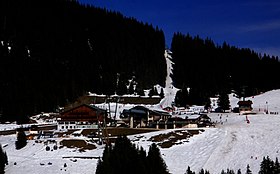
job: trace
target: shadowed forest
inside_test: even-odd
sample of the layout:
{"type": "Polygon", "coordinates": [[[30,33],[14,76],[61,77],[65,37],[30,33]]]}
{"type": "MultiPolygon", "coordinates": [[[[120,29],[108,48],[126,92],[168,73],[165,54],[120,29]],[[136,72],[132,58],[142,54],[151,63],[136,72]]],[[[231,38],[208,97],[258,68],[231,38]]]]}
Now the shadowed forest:
{"type": "MultiPolygon", "coordinates": [[[[87,5],[81,5],[77,1],[63,0],[51,0],[45,1],[27,0],[23,1],[11,0],[0,0],[0,112],[2,121],[6,120],[24,122],[33,114],[56,111],[58,107],[71,103],[78,97],[90,91],[99,94],[112,94],[116,93],[120,95],[133,92],[143,93],[143,89],[151,89],[156,83],[164,87],[166,75],[166,62],[164,57],[165,43],[164,33],[159,27],[139,21],[136,19],[124,16],[120,13],[106,10],[87,5]],[[136,85],[135,91],[128,90],[130,85],[136,85]]],[[[171,48],[174,65],[173,77],[175,87],[182,89],[181,93],[186,94],[179,100],[184,100],[184,104],[205,104],[209,98],[223,91],[228,93],[233,89],[240,97],[245,89],[245,95],[252,95],[275,88],[279,88],[277,77],[280,71],[278,57],[266,55],[260,55],[249,49],[242,49],[231,46],[225,43],[221,46],[217,45],[210,39],[203,39],[198,36],[193,37],[187,34],[175,33],[173,37],[171,48]],[[187,87],[191,90],[186,93],[187,87]]]]}

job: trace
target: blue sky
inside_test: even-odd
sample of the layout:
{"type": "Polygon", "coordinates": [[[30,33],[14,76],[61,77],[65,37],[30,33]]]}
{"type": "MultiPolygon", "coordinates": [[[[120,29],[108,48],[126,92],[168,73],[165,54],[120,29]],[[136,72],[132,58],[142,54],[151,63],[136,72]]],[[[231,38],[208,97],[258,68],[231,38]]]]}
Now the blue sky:
{"type": "Polygon", "coordinates": [[[174,32],[180,32],[184,34],[190,33],[193,36],[198,35],[203,38],[210,37],[216,44],[221,44],[225,41],[231,45],[241,48],[250,48],[261,53],[266,53],[271,55],[280,56],[280,1],[276,0],[176,0],[174,1],[160,0],[78,0],[82,3],[87,3],[99,7],[103,7],[107,9],[121,12],[124,16],[133,17],[140,21],[146,22],[163,29],[166,39],[166,43],[169,47],[174,32]]]}

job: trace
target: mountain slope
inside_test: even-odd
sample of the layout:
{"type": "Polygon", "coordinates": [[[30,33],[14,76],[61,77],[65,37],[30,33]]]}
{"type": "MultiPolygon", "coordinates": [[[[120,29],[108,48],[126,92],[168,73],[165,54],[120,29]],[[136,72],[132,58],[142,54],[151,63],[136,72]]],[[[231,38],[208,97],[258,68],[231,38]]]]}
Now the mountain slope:
{"type": "MultiPolygon", "coordinates": [[[[245,115],[241,115],[234,113],[211,113],[209,115],[215,123],[217,120],[216,128],[208,128],[203,132],[188,139],[188,142],[184,140],[177,144],[169,148],[160,148],[162,156],[166,163],[170,172],[174,174],[184,174],[189,165],[192,170],[197,172],[202,168],[209,170],[211,174],[220,173],[222,169],[226,170],[228,168],[235,170],[241,169],[244,174],[248,163],[253,173],[258,173],[261,161],[264,156],[268,156],[274,160],[280,157],[280,146],[279,141],[280,133],[279,129],[280,119],[280,115],[260,114],[247,116],[250,121],[250,125],[246,122],[245,115]]],[[[28,142],[27,147],[16,151],[14,144],[17,136],[13,135],[7,136],[0,136],[2,145],[4,145],[4,149],[7,153],[9,160],[9,164],[6,168],[6,174],[29,173],[39,174],[47,170],[54,173],[61,173],[65,172],[73,173],[77,173],[81,172],[86,174],[95,171],[98,159],[88,159],[76,158],[77,162],[73,162],[74,157],[95,157],[102,156],[104,146],[97,145],[97,149],[80,152],[75,148],[70,149],[66,148],[59,148],[58,150],[46,151],[44,143],[37,143],[33,140],[28,142]],[[47,165],[50,161],[53,165],[47,165]],[[64,163],[69,167],[63,167],[64,163]],[[15,161],[18,165],[13,165],[15,161]],[[46,165],[40,165],[41,162],[46,165]]],[[[174,130],[162,130],[155,132],[129,136],[129,137],[135,144],[144,147],[148,152],[149,146],[153,143],[149,139],[153,136],[167,133],[174,130]]],[[[280,100],[273,100],[274,96],[280,95],[280,90],[274,90],[254,97],[256,100],[252,102],[257,106],[267,100],[270,106],[280,106],[280,100]]],[[[273,112],[280,112],[279,107],[273,112]]],[[[52,148],[54,144],[47,144],[52,148]]],[[[81,137],[78,139],[86,139],[86,137],[81,137]]],[[[176,130],[186,130],[184,128],[176,130]]],[[[55,139],[59,141],[62,139],[55,139]]]]}
{"type": "Polygon", "coordinates": [[[64,106],[89,91],[93,91],[99,94],[123,94],[127,92],[126,87],[128,80],[134,77],[137,82],[137,90],[146,89],[155,84],[164,85],[166,74],[166,66],[164,56],[165,43],[163,31],[158,28],[131,18],[126,18],[121,14],[90,6],[80,5],[77,1],[65,0],[47,0],[43,1],[29,0],[24,1],[10,0],[0,1],[0,55],[1,59],[0,70],[0,114],[8,120],[22,120],[28,116],[42,112],[54,111],[59,106],[64,106]],[[118,85],[115,83],[119,77],[118,85]]]}

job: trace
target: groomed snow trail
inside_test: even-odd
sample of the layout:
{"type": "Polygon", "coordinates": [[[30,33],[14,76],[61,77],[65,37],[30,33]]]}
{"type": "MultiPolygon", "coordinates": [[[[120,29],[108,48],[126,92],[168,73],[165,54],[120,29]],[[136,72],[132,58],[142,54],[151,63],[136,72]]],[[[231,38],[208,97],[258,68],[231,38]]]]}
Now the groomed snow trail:
{"type": "Polygon", "coordinates": [[[164,56],[166,60],[167,68],[167,72],[166,81],[165,85],[164,92],[165,97],[163,98],[159,104],[161,108],[170,107],[174,101],[176,94],[179,89],[175,88],[173,85],[173,81],[171,77],[171,76],[173,72],[173,68],[172,55],[171,57],[172,52],[168,50],[165,50],[165,52],[164,56]]]}
{"type": "Polygon", "coordinates": [[[221,173],[221,170],[232,169],[236,172],[239,168],[244,174],[246,169],[247,164],[249,164],[253,174],[258,173],[263,157],[268,156],[275,161],[276,157],[280,158],[280,146],[279,141],[280,133],[278,130],[278,126],[280,123],[280,115],[253,115],[249,116],[250,124],[245,121],[245,116],[232,113],[228,114],[224,114],[220,120],[220,115],[216,114],[210,114],[210,116],[214,121],[217,120],[217,128],[211,128],[207,129],[202,133],[191,138],[189,143],[174,146],[169,149],[161,149],[164,159],[171,173],[176,174],[183,174],[189,165],[193,171],[198,172],[201,168],[209,170],[211,174],[221,173]]]}

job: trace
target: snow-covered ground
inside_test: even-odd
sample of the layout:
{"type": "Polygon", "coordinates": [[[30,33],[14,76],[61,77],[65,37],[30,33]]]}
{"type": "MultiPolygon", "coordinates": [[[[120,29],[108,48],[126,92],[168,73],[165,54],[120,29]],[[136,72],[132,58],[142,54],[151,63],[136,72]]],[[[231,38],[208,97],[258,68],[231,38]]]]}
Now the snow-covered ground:
{"type": "MultiPolygon", "coordinates": [[[[166,163],[170,172],[176,174],[183,174],[189,165],[193,171],[197,171],[203,168],[208,170],[212,173],[220,173],[222,169],[230,168],[236,170],[240,168],[244,174],[247,164],[249,164],[253,173],[257,173],[263,157],[268,155],[271,159],[280,158],[280,146],[279,141],[280,133],[279,129],[280,121],[280,115],[266,114],[248,115],[249,125],[246,121],[245,115],[240,115],[236,113],[226,113],[222,114],[214,113],[208,114],[215,123],[217,121],[216,128],[205,128],[204,132],[190,138],[188,142],[170,147],[161,149],[162,156],[166,163]]],[[[47,172],[50,173],[82,173],[84,174],[91,173],[96,170],[97,159],[87,159],[75,158],[78,161],[74,162],[74,158],[64,158],[62,157],[97,157],[102,156],[104,146],[99,146],[94,150],[87,150],[81,153],[74,148],[63,148],[56,150],[46,151],[46,145],[43,143],[35,143],[35,140],[29,140],[27,146],[20,150],[15,150],[16,135],[10,135],[8,136],[0,136],[1,143],[9,158],[9,164],[6,168],[6,174],[29,173],[38,174],[47,172]],[[67,167],[63,167],[66,162],[67,167]]],[[[264,102],[268,102],[268,108],[273,108],[275,113],[280,111],[280,101],[275,98],[280,95],[280,90],[274,90],[252,98],[255,107],[264,102]]],[[[134,143],[138,144],[148,151],[149,146],[152,142],[147,140],[152,136],[162,133],[165,133],[174,130],[162,130],[162,131],[130,136],[134,143]]],[[[49,144],[52,150],[54,144],[49,144]]],[[[62,139],[56,138],[58,142],[62,139]]],[[[232,104],[234,99],[231,99],[232,104]]]]}
{"type": "Polygon", "coordinates": [[[74,148],[64,148],[53,150],[55,144],[49,143],[48,145],[51,149],[50,151],[46,151],[46,147],[47,145],[42,142],[40,143],[36,143],[35,140],[29,140],[27,146],[17,151],[15,148],[16,135],[10,135],[8,136],[1,136],[1,142],[4,147],[3,148],[7,153],[8,157],[9,165],[7,165],[5,170],[7,174],[15,174],[30,173],[34,174],[51,173],[56,174],[60,173],[77,174],[85,174],[94,173],[97,159],[68,158],[69,157],[99,157],[103,150],[101,146],[94,150],[88,150],[84,152],[79,152],[74,148]],[[64,167],[65,162],[67,166],[64,167]]]}
{"type": "Polygon", "coordinates": [[[175,88],[173,85],[173,81],[171,77],[173,70],[173,66],[172,57],[171,54],[173,53],[167,50],[166,50],[164,55],[166,59],[167,68],[166,85],[165,83],[164,93],[165,97],[163,98],[159,104],[159,105],[161,108],[170,107],[174,101],[176,94],[179,89],[175,88]]]}

